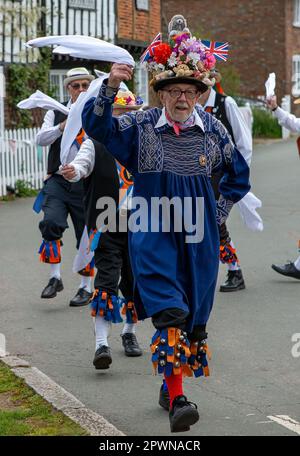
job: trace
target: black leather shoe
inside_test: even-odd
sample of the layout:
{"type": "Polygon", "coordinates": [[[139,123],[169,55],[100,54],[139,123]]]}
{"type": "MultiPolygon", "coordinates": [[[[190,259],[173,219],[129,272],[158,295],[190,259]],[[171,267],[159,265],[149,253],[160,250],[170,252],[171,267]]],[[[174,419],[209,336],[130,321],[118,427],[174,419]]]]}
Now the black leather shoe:
{"type": "Polygon", "coordinates": [[[91,293],[87,291],[83,288],[80,288],[77,292],[73,299],[70,301],[69,305],[73,307],[75,307],[84,306],[89,304],[89,301],[92,296],[93,293],[91,293]]]}
{"type": "Polygon", "coordinates": [[[170,407],[170,399],[168,389],[166,389],[164,388],[164,384],[162,384],[160,389],[159,398],[159,405],[166,410],[169,411],[170,407]]]}
{"type": "Polygon", "coordinates": [[[48,285],[44,288],[40,297],[45,299],[54,298],[57,294],[57,292],[63,291],[64,287],[61,279],[58,279],[54,277],[52,277],[49,281],[48,285]]]}
{"type": "Polygon", "coordinates": [[[109,347],[104,345],[102,345],[96,350],[93,361],[93,365],[94,365],[96,369],[108,369],[110,365],[112,362],[111,352],[109,347]]]}
{"type": "Polygon", "coordinates": [[[293,278],[300,279],[300,272],[295,266],[293,262],[290,262],[282,266],[279,266],[272,264],[271,268],[280,274],[281,274],[285,276],[291,277],[293,278]]]}
{"type": "Polygon", "coordinates": [[[197,405],[191,402],[189,402],[185,396],[181,395],[176,397],[172,403],[172,407],[169,413],[169,416],[171,432],[184,432],[189,430],[191,425],[195,424],[199,419],[199,414],[197,409],[197,405]]]}
{"type": "Polygon", "coordinates": [[[220,292],[232,292],[240,290],[245,289],[245,284],[241,270],[236,270],[234,271],[228,271],[227,278],[225,282],[220,286],[220,292]]]}
{"type": "Polygon", "coordinates": [[[122,335],[121,334],[122,339],[122,343],[125,351],[125,355],[131,357],[135,357],[140,356],[142,355],[142,351],[139,345],[136,337],[135,334],[131,333],[126,333],[122,335]]]}

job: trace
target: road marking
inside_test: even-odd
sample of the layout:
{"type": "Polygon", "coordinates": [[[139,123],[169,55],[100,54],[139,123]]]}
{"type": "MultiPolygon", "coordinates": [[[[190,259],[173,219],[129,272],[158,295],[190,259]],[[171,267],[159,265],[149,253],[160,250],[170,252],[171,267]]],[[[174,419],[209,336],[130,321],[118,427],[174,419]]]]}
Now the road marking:
{"type": "Polygon", "coordinates": [[[277,415],[273,416],[268,416],[268,418],[272,420],[292,431],[300,435],[300,423],[286,415],[277,415]]]}
{"type": "Polygon", "coordinates": [[[273,422],[269,420],[270,421],[260,421],[256,423],[258,424],[268,424],[272,423],[273,425],[273,422]]]}
{"type": "Polygon", "coordinates": [[[2,357],[6,356],[6,339],[4,334],[0,333],[0,356],[2,357]]]}

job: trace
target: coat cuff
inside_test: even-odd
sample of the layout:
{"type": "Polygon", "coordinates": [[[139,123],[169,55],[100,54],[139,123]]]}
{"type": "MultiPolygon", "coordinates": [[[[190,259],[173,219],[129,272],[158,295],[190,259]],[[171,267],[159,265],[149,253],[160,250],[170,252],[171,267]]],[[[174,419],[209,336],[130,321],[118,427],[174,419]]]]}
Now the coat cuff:
{"type": "Polygon", "coordinates": [[[108,79],[107,79],[105,80],[104,80],[100,88],[97,98],[95,99],[94,106],[94,113],[99,116],[103,116],[105,104],[109,104],[112,105],[116,96],[118,89],[113,90],[113,89],[107,86],[108,79]]]}
{"type": "Polygon", "coordinates": [[[219,226],[223,224],[226,220],[229,214],[229,213],[233,206],[233,201],[226,199],[221,195],[217,202],[216,213],[216,219],[219,226]]]}

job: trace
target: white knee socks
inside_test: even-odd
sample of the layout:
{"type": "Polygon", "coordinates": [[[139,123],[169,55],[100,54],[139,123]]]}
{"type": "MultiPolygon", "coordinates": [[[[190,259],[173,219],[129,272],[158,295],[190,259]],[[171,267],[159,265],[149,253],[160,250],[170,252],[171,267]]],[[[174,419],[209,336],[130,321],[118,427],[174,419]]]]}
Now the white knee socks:
{"type": "Polygon", "coordinates": [[[87,292],[91,293],[91,287],[92,277],[81,276],[81,279],[80,288],[84,288],[87,292]]]}
{"type": "Polygon", "coordinates": [[[55,278],[59,279],[61,278],[60,269],[61,263],[58,263],[54,264],[50,264],[50,278],[56,277],[55,278]]]}
{"type": "Polygon", "coordinates": [[[126,333],[131,333],[135,334],[136,327],[136,323],[131,324],[127,323],[125,323],[122,331],[122,335],[124,335],[126,333]]]}
{"type": "MultiPolygon", "coordinates": [[[[227,266],[229,271],[234,271],[239,270],[241,269],[238,261],[234,264],[231,263],[227,264],[227,266]]],[[[232,248],[236,249],[235,248],[233,241],[231,240],[230,244],[232,248]]]]}
{"type": "Polygon", "coordinates": [[[296,268],[296,269],[300,270],[300,256],[295,260],[294,264],[296,268]]]}
{"type": "Polygon", "coordinates": [[[104,345],[108,346],[108,339],[111,327],[111,322],[106,321],[103,317],[102,317],[98,315],[95,318],[95,330],[96,346],[96,350],[98,349],[100,345],[104,345]]]}

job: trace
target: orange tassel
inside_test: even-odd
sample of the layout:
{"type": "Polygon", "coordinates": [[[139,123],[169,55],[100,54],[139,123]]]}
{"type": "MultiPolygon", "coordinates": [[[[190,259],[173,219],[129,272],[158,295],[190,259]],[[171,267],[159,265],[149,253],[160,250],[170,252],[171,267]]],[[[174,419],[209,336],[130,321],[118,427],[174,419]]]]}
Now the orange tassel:
{"type": "Polygon", "coordinates": [[[176,332],[179,331],[175,328],[168,328],[168,338],[169,346],[173,347],[174,345],[175,347],[176,338],[176,334],[177,336],[176,332]]]}

